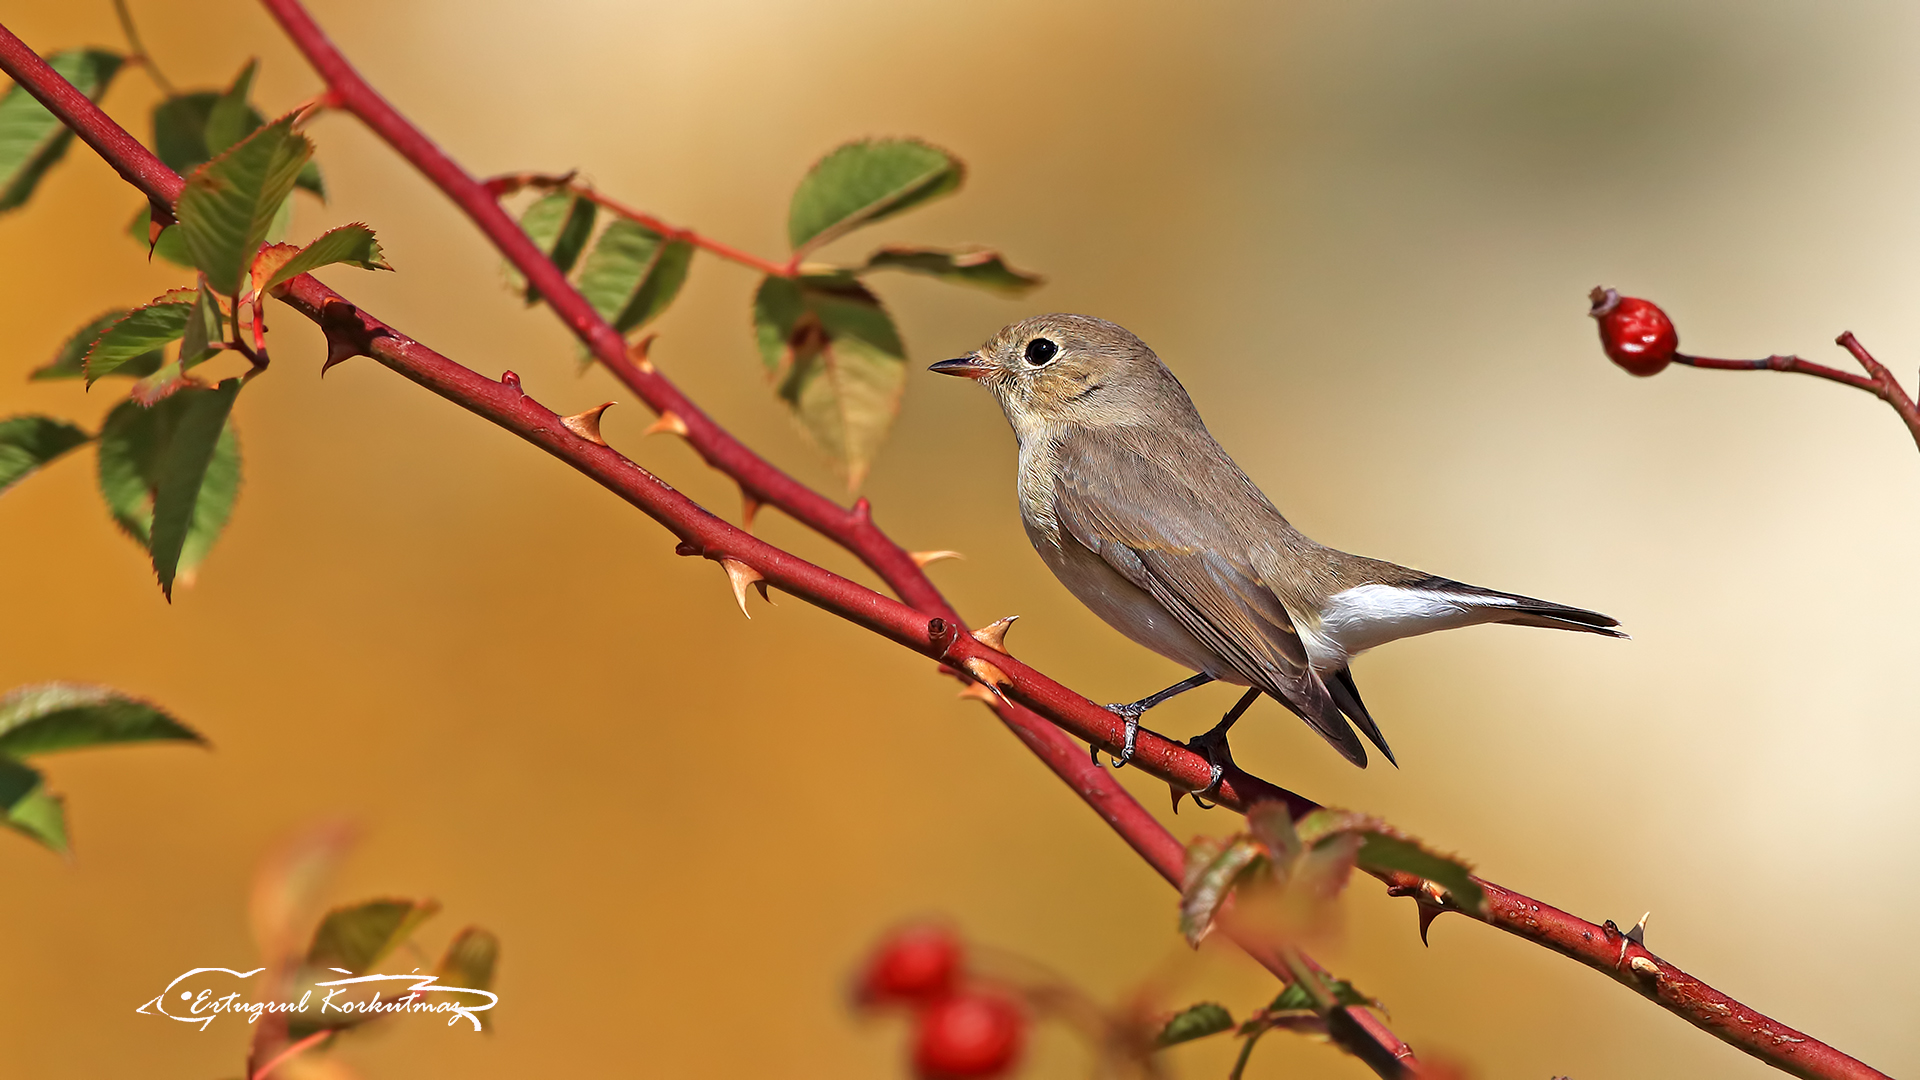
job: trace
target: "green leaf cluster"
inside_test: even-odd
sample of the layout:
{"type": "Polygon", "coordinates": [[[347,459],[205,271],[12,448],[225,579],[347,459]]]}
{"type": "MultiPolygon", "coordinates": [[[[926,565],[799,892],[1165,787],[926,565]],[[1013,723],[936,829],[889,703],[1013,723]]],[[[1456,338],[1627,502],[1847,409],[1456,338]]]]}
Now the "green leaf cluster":
{"type": "MultiPolygon", "coordinates": [[[[156,153],[171,167],[188,173],[173,225],[160,234],[156,250],[199,271],[193,287],[174,289],[139,307],[106,312],[78,330],[32,380],[83,379],[89,387],[109,376],[134,377],[127,399],[109,413],[97,438],[99,488],[116,523],[148,550],[161,590],[170,600],[175,582],[189,579],[222,531],[238,495],[241,471],[239,445],[228,419],[244,379],[228,379],[213,386],[192,377],[192,370],[239,343],[244,305],[253,304],[256,343],[262,298],[300,274],[334,263],[390,270],[372,230],[358,223],[331,229],[304,247],[267,243],[284,230],[295,187],[324,190],[311,162],[313,146],[296,128],[292,114],[267,123],[248,100],[256,67],[250,62],[225,91],[199,91],[170,97],[154,110],[156,153]]],[[[0,491],[95,435],[43,416],[0,421],[0,491]]],[[[134,230],[145,243],[150,208],[143,208],[134,230]]],[[[265,363],[255,352],[255,372],[265,363]]]]}
{"type": "MultiPolygon", "coordinates": [[[[689,272],[694,247],[682,237],[666,235],[650,224],[617,217],[595,232],[600,210],[591,198],[570,190],[550,192],[530,204],[520,215],[519,224],[533,242],[563,274],[571,274],[580,293],[603,319],[624,335],[640,330],[663,314],[680,293],[689,272]]],[[[541,300],[538,290],[520,274],[509,267],[509,281],[530,305],[541,300]]]]}
{"type": "MultiPolygon", "coordinates": [[[[838,465],[850,489],[858,488],[897,415],[907,373],[906,352],[890,314],[860,279],[876,270],[900,270],[1015,295],[1038,285],[1039,277],[1011,268],[997,252],[985,249],[948,250],[928,247],[892,246],[881,248],[856,267],[806,266],[796,277],[768,276],[756,294],[753,311],[756,339],[774,391],[804,431],[838,465]]],[[[795,261],[847,234],[957,191],[966,178],[963,162],[944,150],[913,138],[865,139],[838,147],[815,164],[796,189],[789,206],[788,233],[795,261]]]]}
{"type": "MultiPolygon", "coordinates": [[[[161,102],[153,111],[153,149],[158,157],[178,174],[190,175],[267,126],[264,117],[249,99],[258,61],[249,61],[225,90],[204,89],[177,94],[161,102]]],[[[326,191],[318,165],[309,159],[299,164],[289,190],[281,193],[268,210],[264,240],[277,241],[284,236],[291,221],[291,188],[300,188],[324,200],[326,191]]],[[[198,266],[183,230],[169,228],[156,239],[150,235],[151,209],[143,206],[129,225],[129,235],[142,245],[151,245],[152,253],[184,267],[198,266]]]]}
{"type": "MultiPolygon", "coordinates": [[[[852,232],[955,192],[966,178],[963,162],[946,151],[917,139],[865,139],[838,147],[815,164],[798,184],[788,208],[789,271],[767,274],[753,297],[754,339],[776,396],[805,433],[838,467],[851,489],[859,487],[898,412],[907,374],[906,351],[891,315],[863,280],[870,273],[892,269],[1015,296],[1039,284],[1040,277],[1014,268],[996,251],[899,245],[883,247],[858,264],[843,266],[803,263],[804,256],[852,232]]],[[[687,276],[698,239],[623,211],[602,226],[601,204],[569,180],[526,205],[518,221],[529,239],[564,274],[570,274],[593,308],[625,336],[656,320],[676,298],[687,276]]],[[[509,282],[530,304],[540,300],[537,289],[509,268],[509,282]]]]}
{"type": "Polygon", "coordinates": [[[0,697],[0,823],[63,855],[70,850],[63,797],[48,792],[42,773],[24,760],[29,756],[120,743],[163,741],[206,742],[201,736],[156,706],[104,687],[61,683],[49,683],[18,688],[0,697]]]}

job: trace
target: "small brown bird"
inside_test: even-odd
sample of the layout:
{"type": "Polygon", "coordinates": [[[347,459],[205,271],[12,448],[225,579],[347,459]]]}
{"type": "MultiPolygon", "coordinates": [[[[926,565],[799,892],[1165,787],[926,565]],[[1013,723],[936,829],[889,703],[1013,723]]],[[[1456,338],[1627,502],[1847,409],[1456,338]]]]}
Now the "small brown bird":
{"type": "Polygon", "coordinates": [[[1467,584],[1319,545],[1291,526],[1211,436],[1184,388],[1150,348],[1115,323],[1080,315],[1050,313],[1009,325],[970,356],[935,363],[930,371],[977,380],[995,395],[1019,441],[1019,509],[1029,538],[1046,564],[1077,598],[1127,637],[1199,673],[1141,701],[1107,707],[1126,719],[1126,739],[1116,767],[1131,758],[1141,713],[1177,694],[1215,680],[1250,688],[1219,725],[1188,743],[1214,762],[1213,787],[1220,782],[1228,729],[1263,692],[1301,716],[1351,763],[1365,768],[1367,755],[1349,720],[1392,762],[1387,742],[1362,702],[1349,667],[1352,657],[1387,641],[1465,625],[1502,622],[1625,637],[1605,614],[1467,584]]]}

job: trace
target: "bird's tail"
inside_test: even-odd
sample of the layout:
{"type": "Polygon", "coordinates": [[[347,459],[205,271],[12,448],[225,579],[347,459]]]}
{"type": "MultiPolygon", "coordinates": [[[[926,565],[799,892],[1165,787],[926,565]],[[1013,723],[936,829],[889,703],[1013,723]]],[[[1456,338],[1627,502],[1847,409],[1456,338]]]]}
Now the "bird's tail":
{"type": "Polygon", "coordinates": [[[1451,602],[1473,609],[1485,616],[1484,621],[1586,632],[1617,638],[1628,638],[1627,634],[1618,629],[1618,620],[1598,612],[1470,585],[1435,576],[1411,586],[1444,597],[1451,602]]]}

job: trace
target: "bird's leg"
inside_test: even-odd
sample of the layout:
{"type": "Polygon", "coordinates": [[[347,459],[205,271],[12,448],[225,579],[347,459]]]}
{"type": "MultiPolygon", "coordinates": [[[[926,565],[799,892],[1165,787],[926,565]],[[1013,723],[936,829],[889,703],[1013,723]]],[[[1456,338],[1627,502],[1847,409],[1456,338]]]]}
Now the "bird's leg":
{"type": "Polygon", "coordinates": [[[1250,707],[1263,691],[1258,687],[1249,689],[1220,722],[1206,732],[1191,739],[1185,744],[1188,748],[1204,754],[1211,767],[1211,777],[1208,785],[1199,791],[1191,793],[1196,805],[1209,810],[1213,806],[1203,801],[1202,796],[1215,792],[1223,778],[1225,765],[1232,762],[1227,737],[1230,729],[1250,707]]]}
{"type": "MultiPolygon", "coordinates": [[[[1121,753],[1113,758],[1114,768],[1124,767],[1133,755],[1140,725],[1139,718],[1149,709],[1179,694],[1213,681],[1211,674],[1199,673],[1148,697],[1129,704],[1109,704],[1103,707],[1125,719],[1124,741],[1121,753]]],[[[1095,764],[1099,764],[1099,747],[1090,745],[1090,753],[1095,764]]]]}

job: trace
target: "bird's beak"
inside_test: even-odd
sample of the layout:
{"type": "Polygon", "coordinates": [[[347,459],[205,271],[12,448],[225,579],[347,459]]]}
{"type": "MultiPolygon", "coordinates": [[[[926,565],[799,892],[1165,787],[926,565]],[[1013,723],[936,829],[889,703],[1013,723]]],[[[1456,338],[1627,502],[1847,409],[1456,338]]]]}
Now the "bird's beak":
{"type": "Polygon", "coordinates": [[[973,379],[979,379],[988,371],[987,365],[976,355],[946,360],[930,365],[928,370],[936,373],[973,379]]]}

